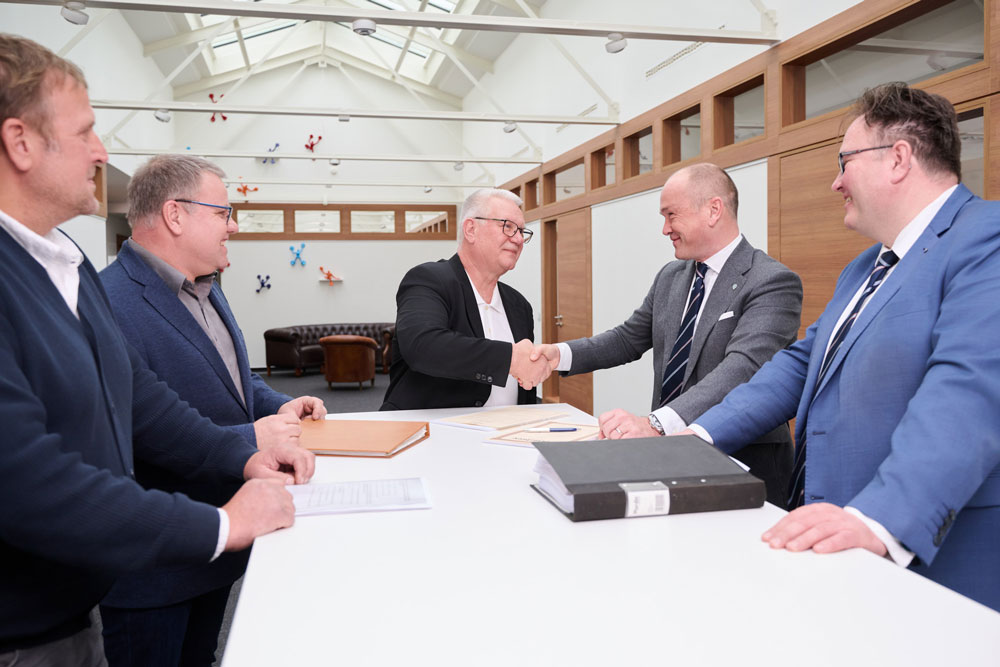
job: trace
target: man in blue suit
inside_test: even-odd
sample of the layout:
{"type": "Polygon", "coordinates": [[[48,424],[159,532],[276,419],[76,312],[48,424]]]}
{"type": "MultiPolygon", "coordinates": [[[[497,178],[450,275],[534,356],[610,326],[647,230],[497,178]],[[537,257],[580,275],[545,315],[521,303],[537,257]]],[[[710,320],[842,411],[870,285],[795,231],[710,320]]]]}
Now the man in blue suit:
{"type": "Polygon", "coordinates": [[[185,404],[149,370],[118,329],[95,270],[72,240],[57,228],[64,220],[98,212],[94,178],[108,156],[96,134],[84,76],[78,68],[30,40],[0,33],[0,423],[3,427],[0,450],[0,517],[0,664],[105,666],[102,640],[90,613],[122,572],[208,562],[224,551],[246,550],[256,536],[293,523],[293,501],[283,486],[294,478],[282,468],[293,465],[295,482],[304,483],[313,474],[313,455],[297,447],[280,446],[258,452],[246,440],[211,423],[185,404]],[[209,484],[232,484],[249,479],[221,508],[192,500],[183,494],[144,490],[134,479],[139,462],[152,463],[209,484]]]}
{"type": "Polygon", "coordinates": [[[995,339],[1000,327],[1000,204],[975,198],[960,182],[960,141],[954,109],[944,98],[895,82],[866,91],[856,105],[856,117],[845,134],[839,156],[840,172],[831,187],[844,197],[846,226],[878,242],[844,268],[828,307],[801,340],[763,366],[748,383],[732,391],[720,405],[701,416],[691,429],[728,453],[791,417],[796,417],[796,458],[789,507],[798,507],[761,536],[772,548],[825,553],[861,546],[1000,611],[1000,360],[995,339]]]}
{"type": "MultiPolygon", "coordinates": [[[[282,443],[296,445],[301,431],[298,420],[308,415],[317,420],[327,413],[320,399],[308,396],[294,399],[273,390],[256,374],[250,371],[245,342],[214,275],[228,264],[226,244],[229,234],[236,231],[220,169],[204,159],[186,155],[160,155],[136,170],[127,190],[132,238],[124,243],[116,261],[100,274],[121,331],[154,373],[201,414],[264,450],[282,443]]],[[[120,578],[101,604],[105,649],[111,667],[134,665],[138,667],[212,665],[231,585],[245,570],[248,552],[227,554],[211,563],[128,575],[120,578]]],[[[182,492],[194,499],[221,505],[235,489],[184,478],[156,465],[136,465],[136,479],[148,488],[182,492]]]]}

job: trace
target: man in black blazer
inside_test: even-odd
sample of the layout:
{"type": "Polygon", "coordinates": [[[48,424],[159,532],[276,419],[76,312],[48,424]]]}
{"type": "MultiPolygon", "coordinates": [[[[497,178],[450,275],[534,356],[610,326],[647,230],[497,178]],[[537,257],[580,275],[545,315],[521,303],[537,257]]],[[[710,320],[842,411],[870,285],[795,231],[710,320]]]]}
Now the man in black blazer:
{"type": "Polygon", "coordinates": [[[481,189],[469,196],[462,206],[458,253],[449,259],[417,265],[404,276],[397,293],[397,318],[389,385],[381,410],[529,404],[536,402],[535,386],[550,373],[544,360],[529,361],[533,337],[532,307],[521,294],[498,279],[514,268],[525,243],[529,241],[533,231],[525,229],[520,198],[507,190],[481,189]]]}
{"type": "MultiPolygon", "coordinates": [[[[794,341],[800,321],[802,286],[797,274],[749,244],[740,234],[737,222],[738,193],[730,177],[716,165],[704,163],[685,168],[672,175],[661,191],[660,211],[664,218],[663,234],[673,241],[675,258],[661,269],[642,304],[624,323],[597,336],[541,347],[555,369],[574,375],[633,362],[652,347],[654,379],[650,414],[639,416],[618,408],[599,416],[604,438],[649,437],[682,430],[697,417],[721,401],[730,390],[749,379],[763,363],[794,341]]],[[[792,447],[788,424],[783,424],[734,454],[767,484],[768,501],[784,508],[792,463],[792,447]]]]}

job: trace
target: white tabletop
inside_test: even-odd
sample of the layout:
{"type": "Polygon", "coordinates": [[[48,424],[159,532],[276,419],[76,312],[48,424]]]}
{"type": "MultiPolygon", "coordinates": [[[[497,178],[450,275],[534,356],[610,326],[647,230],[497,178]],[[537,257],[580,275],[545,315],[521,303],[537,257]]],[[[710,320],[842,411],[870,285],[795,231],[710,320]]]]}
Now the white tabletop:
{"type": "MultiPolygon", "coordinates": [[[[433,509],[299,518],[293,527],[256,540],[224,655],[224,667],[295,665],[381,665],[399,667],[426,665],[766,665],[980,665],[1000,662],[1000,614],[863,550],[824,556],[771,550],[758,536],[783,514],[776,508],[572,523],[532,489],[535,450],[482,443],[484,432],[431,423],[431,438],[389,460],[319,457],[315,481],[339,481],[423,476],[433,509]]],[[[335,415],[331,418],[425,420],[473,411],[467,409],[335,415]]],[[[561,406],[582,424],[594,419],[569,406],[561,406]]]]}

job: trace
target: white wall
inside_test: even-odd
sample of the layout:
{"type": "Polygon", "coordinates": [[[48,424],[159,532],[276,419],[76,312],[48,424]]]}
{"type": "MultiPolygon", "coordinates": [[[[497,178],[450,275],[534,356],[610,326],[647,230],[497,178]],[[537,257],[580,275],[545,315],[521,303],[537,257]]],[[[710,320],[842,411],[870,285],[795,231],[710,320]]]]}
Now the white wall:
{"type": "MultiPolygon", "coordinates": [[[[672,243],[661,234],[663,221],[659,213],[659,190],[653,190],[592,207],[592,264],[593,332],[597,334],[621,324],[642,302],[660,268],[674,258],[672,243]]],[[[594,414],[598,415],[614,408],[622,408],[637,414],[648,414],[654,385],[652,351],[648,351],[641,359],[626,365],[594,372],[594,414]]],[[[753,246],[766,250],[767,174],[766,159],[728,169],[740,193],[739,219],[741,231],[753,246]]]]}
{"type": "Polygon", "coordinates": [[[106,237],[105,220],[97,216],[76,216],[58,227],[73,239],[93,265],[98,272],[107,266],[108,259],[106,237]]]}

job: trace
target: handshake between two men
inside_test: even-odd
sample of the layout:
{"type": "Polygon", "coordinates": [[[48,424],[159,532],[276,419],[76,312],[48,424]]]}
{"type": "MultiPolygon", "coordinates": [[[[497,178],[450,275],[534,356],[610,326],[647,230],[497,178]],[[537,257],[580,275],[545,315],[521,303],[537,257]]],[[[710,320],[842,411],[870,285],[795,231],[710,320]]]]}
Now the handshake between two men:
{"type": "MultiPolygon", "coordinates": [[[[513,345],[510,373],[526,391],[542,383],[560,365],[560,348],[554,344],[532,344],[529,340],[525,339],[513,345]]],[[[600,438],[615,439],[659,436],[663,435],[653,428],[646,417],[634,415],[622,409],[615,409],[599,415],[600,438]]]]}

